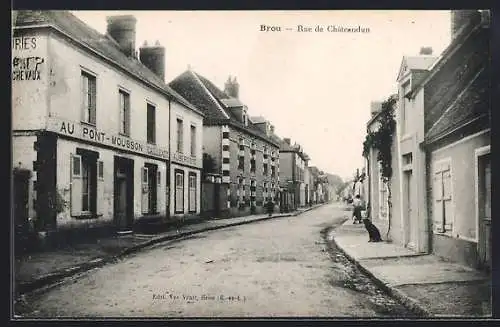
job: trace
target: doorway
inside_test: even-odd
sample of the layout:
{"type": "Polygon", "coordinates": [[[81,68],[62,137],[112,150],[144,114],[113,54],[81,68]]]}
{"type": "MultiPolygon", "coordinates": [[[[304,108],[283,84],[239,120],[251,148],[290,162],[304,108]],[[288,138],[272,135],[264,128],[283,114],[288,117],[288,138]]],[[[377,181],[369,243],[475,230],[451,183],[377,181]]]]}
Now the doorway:
{"type": "Polygon", "coordinates": [[[27,247],[26,241],[32,231],[29,222],[29,185],[31,174],[30,170],[22,169],[14,169],[13,193],[14,193],[13,201],[14,209],[14,216],[16,248],[16,252],[20,252],[26,245],[27,247]]]}
{"type": "Polygon", "coordinates": [[[133,222],[133,176],[134,178],[133,169],[133,160],[117,156],[114,156],[114,221],[116,226],[119,231],[127,231],[131,229],[133,222]]]}
{"type": "Polygon", "coordinates": [[[491,164],[490,153],[479,155],[477,157],[477,192],[478,207],[477,209],[478,215],[479,235],[478,250],[480,267],[487,271],[491,271],[492,244],[491,221],[491,164]]]}
{"type": "Polygon", "coordinates": [[[404,173],[404,193],[403,197],[404,201],[404,211],[403,213],[405,218],[406,242],[405,246],[411,249],[416,249],[417,245],[417,240],[416,236],[417,230],[417,222],[413,214],[414,210],[413,206],[414,204],[413,197],[414,195],[413,174],[412,170],[405,170],[404,173]]]}

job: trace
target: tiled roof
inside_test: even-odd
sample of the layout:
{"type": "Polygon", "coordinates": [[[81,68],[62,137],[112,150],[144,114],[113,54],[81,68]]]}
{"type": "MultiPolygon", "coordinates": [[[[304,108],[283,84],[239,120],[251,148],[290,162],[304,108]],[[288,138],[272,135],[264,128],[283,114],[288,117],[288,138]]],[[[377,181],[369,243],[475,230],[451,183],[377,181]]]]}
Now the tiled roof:
{"type": "Polygon", "coordinates": [[[250,118],[252,122],[258,124],[258,123],[262,123],[266,122],[266,119],[264,117],[260,116],[254,116],[250,118]]]}
{"type": "Polygon", "coordinates": [[[89,48],[93,51],[119,65],[125,71],[140,79],[144,82],[158,89],[165,94],[170,96],[190,109],[202,115],[200,111],[180,95],[169,87],[163,80],[145,66],[138,60],[128,56],[121,51],[117,43],[113,39],[106,35],[101,34],[86,24],[71,13],[67,11],[51,10],[47,11],[35,10],[22,10],[17,13],[16,27],[27,27],[35,25],[47,24],[54,27],[67,35],[79,43],[89,48]]]}
{"type": "Polygon", "coordinates": [[[464,124],[482,116],[489,114],[490,110],[489,78],[487,70],[483,69],[472,83],[443,114],[428,131],[425,137],[427,142],[431,142],[440,136],[464,124]]]}
{"type": "Polygon", "coordinates": [[[230,105],[240,101],[230,97],[206,78],[191,70],[187,70],[169,83],[170,86],[184,97],[201,109],[206,115],[205,124],[221,124],[228,123],[237,128],[278,146],[277,142],[263,133],[260,128],[248,121],[248,127],[240,122],[233,111],[224,104],[230,101],[230,105]]]}

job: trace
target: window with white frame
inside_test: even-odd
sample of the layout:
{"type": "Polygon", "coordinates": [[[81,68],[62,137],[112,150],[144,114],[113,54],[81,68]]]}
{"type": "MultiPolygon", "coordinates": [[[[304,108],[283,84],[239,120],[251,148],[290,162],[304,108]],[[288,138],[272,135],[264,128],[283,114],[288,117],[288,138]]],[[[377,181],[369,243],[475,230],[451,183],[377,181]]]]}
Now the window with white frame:
{"type": "Polygon", "coordinates": [[[196,173],[189,173],[189,182],[188,186],[189,190],[189,196],[188,200],[189,204],[189,212],[193,213],[196,212],[197,201],[196,200],[197,182],[197,178],[196,173]]]}
{"type": "Polygon", "coordinates": [[[84,71],[81,71],[81,104],[83,117],[83,122],[94,125],[96,125],[96,77],[84,71]]]}
{"type": "Polygon", "coordinates": [[[183,213],[184,211],[184,172],[180,170],[176,170],[175,175],[175,212],[178,213],[183,213]]]}
{"type": "Polygon", "coordinates": [[[183,151],[183,120],[179,118],[177,118],[177,151],[178,153],[182,153],[183,151]]]}
{"type": "Polygon", "coordinates": [[[192,157],[195,157],[196,155],[196,127],[195,125],[191,125],[190,129],[191,147],[191,153],[190,153],[192,157]]]}
{"type": "Polygon", "coordinates": [[[433,212],[434,228],[435,232],[444,233],[451,233],[453,226],[453,219],[454,215],[453,204],[451,164],[450,159],[445,161],[441,161],[434,164],[433,175],[433,188],[432,192],[433,204],[433,212]]]}
{"type": "Polygon", "coordinates": [[[123,90],[119,90],[119,95],[120,117],[120,127],[119,132],[124,135],[129,136],[130,134],[130,97],[129,93],[128,93],[123,90]]]}

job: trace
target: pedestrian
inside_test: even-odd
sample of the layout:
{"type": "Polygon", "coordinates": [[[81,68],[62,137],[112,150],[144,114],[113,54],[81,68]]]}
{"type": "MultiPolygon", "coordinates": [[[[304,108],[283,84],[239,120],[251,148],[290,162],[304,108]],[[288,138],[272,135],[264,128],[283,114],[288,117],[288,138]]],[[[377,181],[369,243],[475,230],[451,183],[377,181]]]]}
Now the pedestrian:
{"type": "Polygon", "coordinates": [[[353,202],[353,214],[352,216],[353,220],[353,224],[360,223],[362,223],[362,212],[361,214],[362,208],[362,202],[359,194],[357,194],[354,199],[353,202]]]}

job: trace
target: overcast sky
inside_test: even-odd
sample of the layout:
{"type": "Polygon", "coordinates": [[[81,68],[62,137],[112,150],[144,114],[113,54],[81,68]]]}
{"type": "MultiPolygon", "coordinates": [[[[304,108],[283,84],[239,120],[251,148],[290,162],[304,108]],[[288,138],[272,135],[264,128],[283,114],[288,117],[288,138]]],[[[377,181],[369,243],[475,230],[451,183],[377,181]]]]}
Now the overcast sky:
{"type": "Polygon", "coordinates": [[[120,14],[133,14],[137,19],[137,48],[146,40],[151,44],[157,40],[166,47],[166,82],[170,81],[186,70],[188,66],[209,79],[222,89],[229,75],[236,76],[240,86],[240,99],[247,104],[251,116],[263,115],[275,125],[276,133],[302,145],[311,158],[310,164],[345,178],[350,178],[355,170],[363,166],[362,145],[366,131],[366,123],[370,117],[370,101],[383,100],[396,91],[396,78],[403,55],[417,55],[421,46],[430,46],[438,56],[450,42],[449,11],[345,11],[73,11],[78,17],[101,33],[106,31],[106,16],[120,14]],[[369,28],[369,33],[327,32],[328,25],[369,28]],[[324,32],[296,32],[297,25],[324,27],[324,32]],[[281,32],[260,32],[261,24],[281,26],[281,32]]]}

